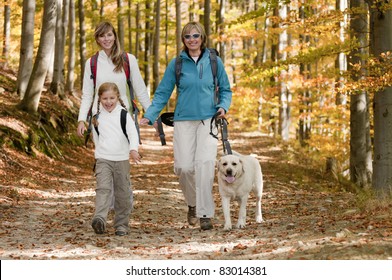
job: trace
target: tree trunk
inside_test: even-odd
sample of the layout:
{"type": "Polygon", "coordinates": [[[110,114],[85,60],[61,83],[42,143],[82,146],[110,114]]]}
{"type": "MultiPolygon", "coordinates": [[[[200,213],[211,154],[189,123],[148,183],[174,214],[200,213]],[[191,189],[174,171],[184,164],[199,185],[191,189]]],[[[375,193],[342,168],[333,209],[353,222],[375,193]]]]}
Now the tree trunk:
{"type": "MultiPolygon", "coordinates": [[[[280,97],[279,122],[279,131],[281,138],[285,141],[289,140],[290,127],[291,117],[291,94],[287,86],[287,70],[281,70],[280,75],[280,79],[279,83],[280,91],[279,97],[280,97]]],[[[287,58],[288,37],[287,30],[286,31],[282,25],[282,31],[279,36],[279,60],[286,60],[287,58]]],[[[280,19],[285,20],[288,14],[288,5],[282,5],[279,10],[279,15],[280,19]]]]}
{"type": "Polygon", "coordinates": [[[117,0],[117,21],[118,25],[117,29],[117,33],[119,40],[121,48],[123,49],[125,48],[124,41],[125,33],[124,29],[123,12],[123,1],[121,0],[117,0]]]}
{"type": "Polygon", "coordinates": [[[67,34],[67,30],[69,13],[69,5],[68,0],[58,0],[57,3],[58,7],[57,10],[56,33],[55,43],[54,62],[54,66],[53,79],[51,83],[50,89],[53,94],[57,94],[63,99],[65,98],[64,89],[64,73],[65,43],[65,35],[67,34]]]}
{"type": "Polygon", "coordinates": [[[160,15],[160,4],[161,6],[160,0],[157,0],[155,6],[156,4],[155,11],[155,30],[154,34],[153,55],[153,60],[154,58],[153,65],[153,92],[155,92],[155,90],[158,86],[160,80],[159,75],[159,56],[160,36],[160,20],[161,22],[160,15]]]}
{"type": "Polygon", "coordinates": [[[21,109],[30,113],[36,113],[38,109],[41,93],[44,85],[45,79],[53,49],[53,41],[55,37],[57,9],[57,0],[44,0],[44,11],[42,27],[39,46],[31,77],[29,81],[25,96],[19,105],[21,109]]]}
{"type": "MultiPolygon", "coordinates": [[[[339,70],[339,74],[337,77],[336,84],[338,88],[340,88],[344,87],[345,81],[343,74],[346,73],[347,69],[347,55],[342,52],[337,55],[335,63],[337,70],[338,72],[339,70]]],[[[346,35],[345,33],[347,29],[347,19],[344,17],[343,21],[340,22],[340,41],[343,42],[345,41],[346,35]]],[[[347,7],[347,0],[336,0],[336,10],[341,12],[343,13],[346,11],[347,7]]],[[[347,96],[339,91],[336,97],[336,104],[339,105],[345,105],[347,102],[347,96]]]]}
{"type": "Polygon", "coordinates": [[[151,54],[150,55],[151,49],[151,20],[151,5],[148,0],[147,2],[146,0],[145,7],[146,7],[145,12],[145,43],[144,50],[145,48],[144,57],[144,62],[145,60],[144,69],[144,77],[145,83],[148,89],[150,88],[150,64],[149,62],[151,54]]]}
{"type": "MultiPolygon", "coordinates": [[[[220,0],[220,4],[218,14],[218,31],[220,36],[223,36],[224,34],[224,27],[225,17],[224,19],[225,12],[226,0],[220,0]]],[[[219,40],[219,52],[223,63],[225,63],[226,53],[226,44],[223,40],[219,40]]]]}
{"type": "Polygon", "coordinates": [[[4,25],[3,36],[4,34],[3,41],[3,47],[2,56],[4,60],[3,65],[3,66],[7,68],[10,43],[10,39],[11,33],[10,35],[11,29],[11,10],[10,6],[7,1],[5,1],[4,8],[4,25]]]}
{"type": "MultiPolygon", "coordinates": [[[[369,105],[369,100],[367,92],[361,90],[350,94],[350,180],[358,186],[362,188],[366,188],[371,186],[372,172],[372,150],[370,138],[369,105]]],[[[364,0],[350,0],[350,9],[357,12],[352,14],[350,20],[350,29],[352,38],[356,38],[359,44],[359,48],[354,50],[350,53],[348,66],[351,71],[353,65],[360,64],[362,69],[360,73],[351,75],[354,81],[360,81],[366,74],[365,72],[366,62],[363,58],[368,54],[367,48],[368,42],[367,38],[368,30],[368,8],[364,0]]]]}
{"type": "MultiPolygon", "coordinates": [[[[84,67],[86,60],[86,34],[85,30],[84,9],[84,0],[79,0],[78,3],[78,7],[79,27],[79,53],[80,57],[81,73],[81,77],[85,76],[84,75],[84,67]]],[[[83,78],[80,79],[81,87],[82,89],[83,83],[83,78]]]]}
{"type": "Polygon", "coordinates": [[[140,14],[140,6],[139,2],[137,2],[136,7],[136,15],[135,20],[136,18],[136,27],[137,29],[135,39],[135,54],[136,58],[138,58],[140,46],[140,32],[137,30],[141,30],[141,26],[140,21],[141,23],[140,14]]]}
{"type": "Polygon", "coordinates": [[[74,89],[74,79],[75,57],[76,35],[76,27],[75,20],[76,22],[75,13],[75,2],[71,0],[70,2],[69,0],[69,26],[68,30],[69,30],[68,36],[69,38],[68,59],[68,63],[67,67],[68,69],[66,81],[66,92],[72,93],[74,89]]]}
{"type": "MultiPolygon", "coordinates": [[[[311,121],[312,105],[310,101],[312,94],[310,89],[305,86],[299,94],[299,98],[300,102],[299,107],[299,119],[298,136],[301,146],[305,146],[307,145],[306,141],[310,139],[311,133],[311,121]]],[[[311,78],[311,65],[308,63],[300,63],[300,74],[303,78],[305,83],[311,78]]],[[[300,8],[299,14],[302,22],[306,19],[308,7],[303,4],[300,8]]],[[[308,43],[310,39],[309,35],[300,34],[300,44],[304,45],[308,43]]]]}
{"type": "Polygon", "coordinates": [[[182,41],[181,34],[182,30],[181,21],[181,1],[179,0],[175,0],[176,14],[176,37],[177,55],[181,54],[180,53],[182,48],[182,41]]]}
{"type": "Polygon", "coordinates": [[[195,0],[191,0],[189,6],[189,22],[195,21],[196,15],[195,16],[196,5],[195,0]]]}
{"type": "Polygon", "coordinates": [[[100,2],[100,13],[99,11],[100,17],[100,21],[103,21],[104,16],[104,12],[105,2],[106,1],[102,0],[100,2]]]}
{"type": "MultiPolygon", "coordinates": [[[[278,129],[279,125],[278,120],[278,116],[276,112],[275,111],[279,109],[272,108],[271,112],[269,116],[269,121],[271,124],[269,130],[273,133],[274,137],[278,137],[278,129]]],[[[277,62],[278,56],[278,43],[276,39],[272,35],[271,41],[271,45],[270,58],[272,62],[277,62]]],[[[274,6],[273,13],[273,17],[278,17],[279,13],[278,12],[278,8],[274,6]]],[[[270,76],[270,81],[271,85],[275,85],[276,81],[274,76],[270,76]]],[[[278,26],[276,22],[272,22],[272,29],[277,29],[278,26]]]]}
{"type": "MultiPolygon", "coordinates": [[[[392,195],[392,87],[388,87],[383,90],[375,93],[374,100],[374,139],[373,188],[379,197],[386,197],[392,195]]],[[[383,52],[391,51],[392,47],[392,10],[385,8],[389,1],[373,1],[370,11],[371,28],[370,33],[371,53],[378,58],[383,52]]]]}
{"type": "Polygon", "coordinates": [[[211,0],[205,0],[204,3],[204,26],[206,34],[206,43],[207,47],[211,47],[211,42],[210,38],[211,30],[211,23],[210,19],[211,13],[211,0]]]}
{"type": "Polygon", "coordinates": [[[131,53],[133,53],[132,46],[132,22],[131,17],[132,19],[131,7],[132,1],[130,0],[128,0],[128,9],[127,13],[128,27],[128,51],[131,53]]]}
{"type": "Polygon", "coordinates": [[[17,91],[21,101],[25,94],[25,93],[33,67],[34,40],[34,31],[35,13],[35,9],[36,5],[35,1],[28,0],[24,0],[23,3],[22,28],[21,44],[19,64],[17,84],[17,91]]]}

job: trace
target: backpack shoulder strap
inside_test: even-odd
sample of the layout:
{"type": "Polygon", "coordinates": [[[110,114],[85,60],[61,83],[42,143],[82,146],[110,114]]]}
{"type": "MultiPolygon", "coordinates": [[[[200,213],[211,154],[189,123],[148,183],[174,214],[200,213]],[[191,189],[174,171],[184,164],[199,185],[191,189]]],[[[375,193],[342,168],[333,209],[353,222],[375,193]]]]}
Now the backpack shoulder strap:
{"type": "Polygon", "coordinates": [[[210,62],[213,78],[214,85],[215,89],[215,104],[218,104],[219,102],[219,93],[218,95],[219,88],[217,74],[217,52],[216,50],[212,48],[208,48],[209,52],[210,62]]]}
{"type": "MultiPolygon", "coordinates": [[[[140,131],[138,121],[138,114],[140,111],[138,107],[137,106],[134,94],[134,92],[132,84],[130,77],[131,77],[130,68],[130,63],[128,55],[125,51],[122,53],[123,63],[123,68],[126,75],[127,82],[129,91],[129,97],[130,101],[134,118],[135,124],[139,137],[139,144],[141,144],[140,133],[140,131]]],[[[126,130],[123,130],[125,135],[127,136],[128,141],[129,141],[128,137],[126,134],[126,130]]],[[[125,129],[125,124],[124,127],[125,129]]]]}
{"type": "Polygon", "coordinates": [[[130,79],[130,65],[129,58],[126,52],[124,52],[122,53],[123,61],[123,68],[125,72],[127,80],[128,82],[130,79]]]}
{"type": "Polygon", "coordinates": [[[182,58],[179,56],[176,57],[175,66],[176,83],[177,89],[179,86],[179,82],[181,74],[182,66],[182,58]]]}
{"type": "Polygon", "coordinates": [[[126,120],[127,110],[123,109],[121,111],[120,121],[121,123],[121,127],[124,134],[127,139],[128,143],[129,142],[128,133],[127,135],[126,126],[126,120]]]}
{"type": "Polygon", "coordinates": [[[210,54],[209,53],[210,59],[210,60],[212,72],[214,79],[216,79],[217,73],[217,53],[215,49],[209,48],[210,54]]]}
{"type": "Polygon", "coordinates": [[[94,90],[96,86],[96,82],[97,66],[99,52],[97,52],[91,57],[90,62],[91,74],[90,78],[93,79],[94,86],[94,90]]]}
{"type": "Polygon", "coordinates": [[[124,52],[122,53],[123,63],[123,68],[126,75],[127,82],[128,86],[131,104],[133,112],[139,112],[139,110],[137,107],[135,99],[134,94],[132,83],[130,77],[130,63],[128,55],[126,52],[124,52]]]}

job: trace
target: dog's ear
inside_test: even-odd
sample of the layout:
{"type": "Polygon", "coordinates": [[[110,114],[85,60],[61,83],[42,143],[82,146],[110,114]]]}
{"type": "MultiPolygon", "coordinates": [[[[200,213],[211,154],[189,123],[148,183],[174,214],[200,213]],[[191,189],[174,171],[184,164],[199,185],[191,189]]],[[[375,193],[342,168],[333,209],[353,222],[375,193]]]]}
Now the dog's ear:
{"type": "Polygon", "coordinates": [[[245,171],[243,161],[240,159],[239,161],[241,165],[242,169],[243,174],[245,171]]]}
{"type": "Polygon", "coordinates": [[[220,162],[220,158],[219,160],[215,160],[215,164],[217,168],[218,172],[219,170],[220,162]]]}

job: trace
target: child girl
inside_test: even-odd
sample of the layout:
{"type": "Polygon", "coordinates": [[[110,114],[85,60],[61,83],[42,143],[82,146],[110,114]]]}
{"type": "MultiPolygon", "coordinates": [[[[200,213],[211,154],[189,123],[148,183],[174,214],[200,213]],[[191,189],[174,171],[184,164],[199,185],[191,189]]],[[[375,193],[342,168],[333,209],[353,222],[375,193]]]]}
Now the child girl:
{"type": "Polygon", "coordinates": [[[115,216],[114,220],[115,234],[119,236],[127,235],[129,231],[129,219],[132,207],[132,202],[130,199],[132,192],[130,178],[130,167],[129,156],[137,163],[140,162],[140,156],[138,152],[138,136],[134,121],[128,112],[126,114],[126,130],[123,130],[121,123],[121,111],[126,109],[125,105],[120,96],[119,89],[115,83],[103,83],[98,90],[98,96],[97,113],[93,118],[94,129],[93,130],[93,137],[95,145],[95,154],[96,164],[95,169],[96,183],[96,192],[95,213],[92,222],[92,226],[96,234],[103,234],[106,230],[106,222],[112,199],[111,194],[114,188],[114,206],[115,216]]]}

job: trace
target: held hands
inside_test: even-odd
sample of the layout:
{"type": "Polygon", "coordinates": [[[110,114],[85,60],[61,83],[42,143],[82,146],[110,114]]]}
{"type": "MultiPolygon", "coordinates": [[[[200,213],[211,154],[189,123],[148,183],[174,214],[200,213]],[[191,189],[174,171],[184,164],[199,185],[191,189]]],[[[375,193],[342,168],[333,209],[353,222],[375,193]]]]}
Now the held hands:
{"type": "MultiPolygon", "coordinates": [[[[150,121],[149,119],[145,118],[141,118],[139,122],[139,123],[141,126],[146,125],[148,125],[150,121]]],[[[155,136],[159,136],[158,126],[157,122],[155,122],[153,123],[153,127],[154,127],[156,131],[155,136]]]]}
{"type": "Polygon", "coordinates": [[[130,156],[135,163],[137,164],[141,163],[141,158],[142,158],[140,154],[136,151],[135,150],[131,150],[130,152],[130,156]]]}
{"type": "Polygon", "coordinates": [[[150,120],[149,122],[149,119],[145,118],[141,118],[139,124],[141,125],[145,125],[149,124],[150,120]]]}

